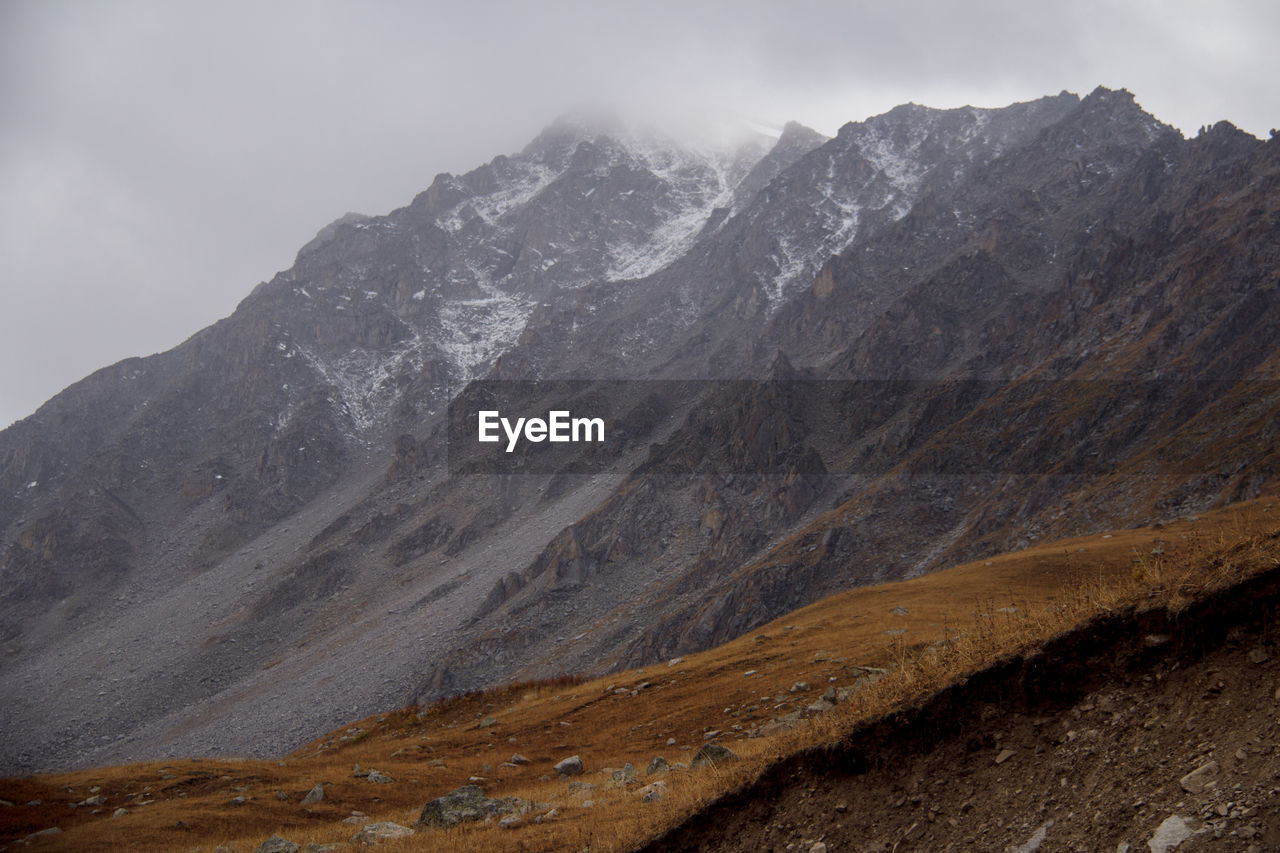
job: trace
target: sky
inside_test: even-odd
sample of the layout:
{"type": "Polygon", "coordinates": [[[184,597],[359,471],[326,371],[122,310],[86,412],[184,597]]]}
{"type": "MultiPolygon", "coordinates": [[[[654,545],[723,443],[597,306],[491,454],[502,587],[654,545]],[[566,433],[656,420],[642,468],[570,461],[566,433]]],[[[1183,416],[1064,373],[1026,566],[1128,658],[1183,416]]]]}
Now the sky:
{"type": "Polygon", "coordinates": [[[1224,118],[1262,138],[1280,124],[1280,86],[1275,84],[1275,45],[1280,44],[1280,2],[1209,2],[905,2],[710,0],[521,0],[511,2],[150,0],[0,0],[0,427],[27,415],[68,384],[122,358],[164,351],[230,312],[254,285],[291,266],[297,250],[324,225],[351,210],[376,216],[406,204],[441,171],[464,172],[502,153],[516,152],[557,116],[583,103],[612,104],[626,112],[655,118],[704,110],[776,125],[795,119],[826,133],[908,101],[939,107],[998,106],[1068,90],[1084,95],[1098,85],[1129,89],[1148,112],[1188,134],[1224,118]]]}

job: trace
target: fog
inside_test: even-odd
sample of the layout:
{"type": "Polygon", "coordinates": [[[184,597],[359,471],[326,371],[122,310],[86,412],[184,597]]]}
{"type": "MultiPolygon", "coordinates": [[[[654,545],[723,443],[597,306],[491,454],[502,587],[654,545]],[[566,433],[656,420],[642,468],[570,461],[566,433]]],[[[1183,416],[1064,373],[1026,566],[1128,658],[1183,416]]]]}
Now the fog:
{"type": "Polygon", "coordinates": [[[908,100],[933,106],[997,106],[1067,90],[1085,94],[1099,84],[1132,90],[1146,110],[1187,133],[1224,118],[1261,137],[1280,122],[1280,87],[1274,86],[1274,46],[1280,43],[1280,4],[1265,2],[1000,3],[702,2],[499,2],[463,4],[390,2],[69,2],[65,0],[0,0],[0,402],[0,427],[27,414],[70,382],[121,358],[164,350],[231,311],[256,283],[291,265],[296,250],[328,222],[350,210],[379,215],[406,203],[440,171],[460,172],[521,147],[556,116],[583,102],[604,103],[657,120],[698,110],[773,124],[795,119],[827,133],[908,100]]]}

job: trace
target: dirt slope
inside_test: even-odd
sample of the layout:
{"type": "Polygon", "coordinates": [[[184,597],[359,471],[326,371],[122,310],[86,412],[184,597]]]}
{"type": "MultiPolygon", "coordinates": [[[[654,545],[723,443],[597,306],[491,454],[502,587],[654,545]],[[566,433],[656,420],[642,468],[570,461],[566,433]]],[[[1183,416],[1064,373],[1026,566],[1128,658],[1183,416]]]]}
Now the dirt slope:
{"type": "Polygon", "coordinates": [[[1184,835],[1178,850],[1280,850],[1280,655],[1279,651],[1280,570],[1273,570],[1240,586],[1222,591],[1175,615],[1163,608],[1144,611],[1135,608],[1088,623],[1045,644],[1034,653],[1004,661],[916,707],[861,726],[836,746],[802,753],[773,768],[755,784],[715,805],[648,847],[647,851],[727,851],[1162,850],[1184,835]]]}

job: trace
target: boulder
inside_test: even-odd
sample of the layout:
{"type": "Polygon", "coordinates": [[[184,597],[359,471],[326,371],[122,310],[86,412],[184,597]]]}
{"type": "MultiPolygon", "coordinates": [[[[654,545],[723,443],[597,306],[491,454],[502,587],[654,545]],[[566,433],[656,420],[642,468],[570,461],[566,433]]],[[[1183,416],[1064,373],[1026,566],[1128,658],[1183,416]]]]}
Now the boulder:
{"type": "Polygon", "coordinates": [[[575,755],[564,759],[554,765],[554,769],[558,776],[565,778],[583,774],[583,763],[579,755],[575,755]]]}
{"type": "Polygon", "coordinates": [[[509,814],[520,810],[522,801],[514,797],[495,799],[486,797],[482,788],[468,784],[429,802],[423,807],[418,820],[418,826],[447,828],[497,815],[509,814]]]}
{"type": "Polygon", "coordinates": [[[296,843],[287,840],[277,835],[273,835],[265,841],[257,848],[256,853],[298,853],[300,846],[296,843]]]}
{"type": "Polygon", "coordinates": [[[353,843],[374,844],[380,841],[404,838],[413,835],[413,829],[388,821],[366,824],[352,839],[353,843]]]}
{"type": "Polygon", "coordinates": [[[730,749],[719,744],[709,743],[701,747],[695,755],[690,766],[695,769],[706,764],[715,764],[737,760],[738,756],[730,749]]]}

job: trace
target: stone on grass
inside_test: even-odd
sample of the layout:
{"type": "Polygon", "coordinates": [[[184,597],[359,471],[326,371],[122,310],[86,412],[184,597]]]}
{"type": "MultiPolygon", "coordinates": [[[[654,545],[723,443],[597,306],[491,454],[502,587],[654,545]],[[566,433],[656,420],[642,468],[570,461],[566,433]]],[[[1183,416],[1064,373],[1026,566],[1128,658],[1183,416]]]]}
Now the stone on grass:
{"type": "Polygon", "coordinates": [[[583,774],[583,763],[579,755],[575,755],[564,759],[554,765],[554,769],[559,777],[564,778],[583,774]]]}
{"type": "Polygon", "coordinates": [[[640,789],[637,793],[645,803],[661,802],[665,799],[667,788],[666,782],[660,780],[647,785],[640,789]]]}
{"type": "Polygon", "coordinates": [[[298,853],[300,846],[296,843],[292,842],[277,835],[273,835],[265,841],[257,848],[256,853],[298,853]]]}
{"type": "Polygon", "coordinates": [[[370,823],[364,826],[351,840],[355,843],[375,844],[380,841],[404,838],[413,835],[413,829],[388,821],[370,823]]]}
{"type": "Polygon", "coordinates": [[[638,775],[633,765],[627,762],[622,769],[613,771],[609,783],[610,787],[623,787],[638,782],[638,775]]]}
{"type": "Polygon", "coordinates": [[[692,760],[691,767],[695,769],[706,764],[715,764],[730,761],[737,760],[738,756],[730,749],[719,744],[709,743],[700,748],[692,760]]]}
{"type": "Polygon", "coordinates": [[[497,815],[509,814],[520,809],[522,801],[514,797],[495,799],[486,797],[482,788],[469,784],[425,804],[418,819],[419,826],[447,828],[497,815]]]}
{"type": "Polygon", "coordinates": [[[318,783],[302,798],[302,805],[305,806],[313,805],[320,802],[324,799],[324,787],[323,783],[318,783]]]}

